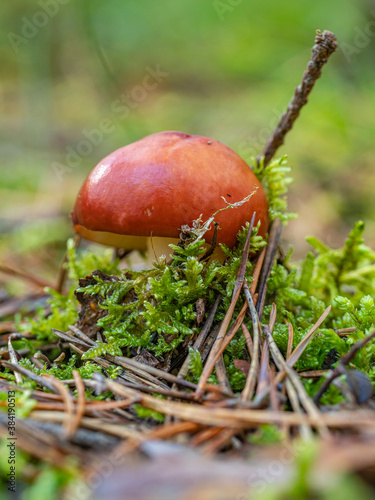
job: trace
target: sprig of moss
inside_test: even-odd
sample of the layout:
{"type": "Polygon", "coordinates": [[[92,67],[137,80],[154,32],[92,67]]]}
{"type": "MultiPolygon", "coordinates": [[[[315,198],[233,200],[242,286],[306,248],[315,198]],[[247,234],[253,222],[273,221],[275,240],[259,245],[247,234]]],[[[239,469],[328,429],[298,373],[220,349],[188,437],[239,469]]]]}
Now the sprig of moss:
{"type": "Polygon", "coordinates": [[[273,160],[266,166],[264,166],[264,156],[259,163],[255,159],[253,162],[253,170],[255,174],[261,182],[266,193],[269,206],[269,212],[271,220],[279,217],[283,222],[296,217],[296,214],[290,213],[287,212],[287,198],[286,196],[289,184],[294,180],[288,176],[291,169],[287,164],[287,156],[280,157],[282,158],[273,160]]]}

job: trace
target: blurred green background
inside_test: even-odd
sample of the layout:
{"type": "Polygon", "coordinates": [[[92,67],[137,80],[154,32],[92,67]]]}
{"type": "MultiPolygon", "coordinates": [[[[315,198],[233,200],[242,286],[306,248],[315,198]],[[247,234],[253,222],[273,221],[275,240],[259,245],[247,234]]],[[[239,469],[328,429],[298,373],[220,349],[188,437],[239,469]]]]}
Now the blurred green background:
{"type": "Polygon", "coordinates": [[[288,154],[295,181],[291,188],[289,208],[300,216],[290,223],[284,234],[284,242],[294,244],[296,257],[303,255],[307,248],[304,236],[313,234],[331,245],[341,245],[353,222],[360,218],[367,222],[366,238],[369,244],[375,244],[374,202],[375,172],[374,116],[375,102],[375,4],[365,0],[333,2],[325,0],[270,0],[156,1],[150,0],[19,0],[3,4],[0,13],[2,32],[0,52],[1,64],[1,105],[0,258],[7,263],[25,268],[43,276],[54,277],[64,251],[66,238],[72,234],[69,216],[78,189],[91,168],[103,157],[115,149],[149,134],[164,130],[176,130],[213,137],[229,145],[246,159],[260,152],[278,117],[286,107],[309,59],[316,29],[328,29],[336,34],[341,48],[331,59],[280,154],[288,154]]]}

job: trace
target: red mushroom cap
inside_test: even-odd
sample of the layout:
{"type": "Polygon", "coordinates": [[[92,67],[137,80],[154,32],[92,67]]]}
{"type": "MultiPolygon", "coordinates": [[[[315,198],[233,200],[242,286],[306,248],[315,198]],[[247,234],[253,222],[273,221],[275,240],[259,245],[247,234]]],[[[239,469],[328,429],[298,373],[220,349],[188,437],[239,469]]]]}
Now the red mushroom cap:
{"type": "MultiPolygon", "coordinates": [[[[239,202],[255,191],[249,201],[238,207],[220,212],[215,218],[221,228],[218,232],[218,241],[231,247],[235,245],[237,233],[256,211],[256,221],[261,220],[260,234],[265,236],[268,228],[268,206],[265,193],[259,181],[247,164],[237,153],[218,141],[205,137],[177,132],[163,132],[151,135],[117,150],[102,160],[90,173],[79,192],[72,215],[75,231],[90,240],[95,232],[107,234],[141,236],[145,237],[154,236],[178,238],[182,225],[189,225],[202,214],[203,222],[226,205],[222,197],[231,203],[239,202]]],[[[205,236],[206,242],[212,238],[213,232],[213,228],[205,236]]],[[[105,237],[97,240],[106,244],[105,237]]],[[[107,243],[117,245],[112,240],[107,243]]]]}

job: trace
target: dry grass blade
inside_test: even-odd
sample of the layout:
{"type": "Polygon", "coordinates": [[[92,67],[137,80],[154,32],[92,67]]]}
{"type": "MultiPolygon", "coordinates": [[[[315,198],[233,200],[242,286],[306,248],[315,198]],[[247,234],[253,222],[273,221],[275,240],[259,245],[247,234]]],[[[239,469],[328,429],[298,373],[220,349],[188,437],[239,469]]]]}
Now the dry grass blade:
{"type": "Polygon", "coordinates": [[[197,423],[189,422],[175,422],[170,424],[161,426],[157,428],[147,432],[143,437],[145,439],[167,439],[179,435],[183,433],[191,433],[199,430],[203,427],[197,423]]]}
{"type": "MultiPolygon", "coordinates": [[[[128,425],[120,424],[110,424],[103,419],[99,419],[87,417],[83,417],[80,422],[80,426],[88,429],[95,430],[115,436],[122,438],[140,439],[142,435],[141,433],[128,425]]],[[[66,417],[65,412],[50,411],[31,411],[30,417],[35,420],[42,421],[63,423],[66,417]]]]}
{"type": "MultiPolygon", "coordinates": [[[[134,404],[139,402],[139,398],[135,399],[125,400],[105,401],[107,402],[88,401],[83,409],[83,413],[80,417],[78,424],[79,424],[83,415],[92,415],[100,411],[107,411],[126,408],[134,404]]],[[[37,402],[33,408],[34,410],[57,411],[65,411],[66,405],[60,401],[58,402],[37,402]]],[[[0,401],[0,407],[7,407],[7,402],[5,401],[0,401]]],[[[77,400],[73,399],[73,403],[77,406],[77,411],[79,406],[77,400]]],[[[18,403],[22,409],[23,402],[18,403]]],[[[76,431],[79,425],[73,430],[76,431]]]]}
{"type": "MultiPolygon", "coordinates": [[[[311,416],[316,417],[319,421],[321,414],[307,393],[300,379],[295,371],[289,366],[279,350],[273,338],[268,326],[264,325],[263,330],[265,335],[268,340],[271,353],[275,363],[278,369],[286,371],[287,375],[293,384],[297,392],[302,405],[309,414],[311,416]]],[[[326,436],[328,432],[326,426],[321,422],[318,427],[321,435],[326,436]]]]}
{"type": "Polygon", "coordinates": [[[288,341],[286,355],[286,359],[289,360],[293,349],[294,333],[293,327],[291,323],[289,322],[287,323],[288,327],[288,341]]]}
{"type": "Polygon", "coordinates": [[[270,405],[272,410],[275,411],[280,411],[281,404],[277,389],[273,382],[275,378],[276,373],[276,369],[274,365],[270,363],[269,367],[270,389],[270,405]]]}
{"type": "MultiPolygon", "coordinates": [[[[270,380],[269,350],[268,341],[266,338],[263,343],[261,354],[261,361],[258,380],[257,394],[261,394],[266,387],[271,387],[270,380]]],[[[272,333],[276,320],[276,308],[273,307],[271,311],[269,322],[269,328],[272,333]]]]}
{"type": "MultiPolygon", "coordinates": [[[[82,454],[79,448],[70,446],[69,447],[64,443],[64,451],[61,450],[61,443],[57,442],[51,435],[51,434],[29,426],[26,421],[22,419],[18,419],[17,424],[17,447],[29,453],[31,456],[36,457],[44,462],[47,462],[59,468],[64,470],[65,466],[68,471],[70,467],[66,461],[67,456],[65,451],[68,451],[73,454],[82,461],[82,454]]],[[[6,435],[5,425],[0,424],[0,434],[6,435]]]]}
{"type": "Polygon", "coordinates": [[[214,368],[217,358],[218,353],[220,349],[234,312],[234,310],[242,288],[246,270],[250,246],[251,234],[255,218],[255,211],[252,217],[242,255],[239,269],[233,292],[231,303],[221,325],[218,335],[219,342],[218,343],[215,350],[213,348],[211,351],[206,362],[197,386],[196,394],[198,398],[203,394],[204,388],[207,381],[214,368]]]}
{"type": "MultiPolygon", "coordinates": [[[[10,359],[13,364],[18,366],[18,363],[17,356],[12,344],[12,340],[17,340],[22,338],[22,335],[17,333],[13,333],[9,336],[8,341],[8,350],[10,359]]],[[[22,384],[23,381],[22,376],[18,371],[14,371],[15,377],[15,379],[17,384],[22,384]]]]}
{"type": "Polygon", "coordinates": [[[341,337],[341,336],[345,336],[350,334],[351,333],[355,332],[358,329],[355,327],[349,327],[347,328],[337,329],[336,328],[335,333],[341,337]]]}
{"type": "Polygon", "coordinates": [[[311,341],[317,330],[327,317],[331,310],[331,306],[328,306],[327,308],[318,320],[308,332],[302,339],[287,359],[287,362],[290,367],[293,367],[299,359],[309,343],[311,341]]]}
{"type": "Polygon", "coordinates": [[[63,332],[59,330],[55,329],[51,329],[53,333],[59,337],[60,338],[71,343],[75,344],[80,345],[86,348],[86,349],[92,346],[92,344],[89,344],[85,341],[83,341],[75,337],[69,333],[67,332],[63,332]]]}
{"type": "MultiPolygon", "coordinates": [[[[177,377],[177,376],[170,373],[142,363],[138,362],[133,359],[120,356],[105,355],[105,359],[101,357],[95,358],[95,360],[100,360],[100,364],[104,365],[106,360],[108,360],[108,364],[116,364],[128,370],[141,377],[143,383],[147,382],[153,384],[155,388],[159,387],[169,388],[159,380],[157,378],[163,379],[171,383],[175,383],[180,386],[190,389],[195,390],[197,386],[193,383],[177,377]]],[[[85,352],[72,345],[71,347],[82,355],[85,352]]],[[[78,340],[71,336],[72,341],[78,340]]],[[[134,377],[134,382],[137,383],[137,381],[134,377]]]]}
{"type": "Polygon", "coordinates": [[[261,393],[265,388],[270,386],[269,373],[269,348],[267,339],[265,339],[262,346],[261,351],[260,367],[258,374],[258,381],[256,394],[261,393]]]}
{"type": "MultiPolygon", "coordinates": [[[[289,379],[285,381],[288,397],[294,412],[298,414],[302,414],[302,410],[299,401],[297,393],[293,385],[289,379]]],[[[304,423],[300,425],[300,432],[302,439],[307,440],[312,440],[313,435],[311,427],[304,423]]]]}
{"type": "Polygon", "coordinates": [[[245,324],[246,323],[242,323],[241,328],[245,338],[247,347],[250,355],[251,360],[254,355],[254,351],[253,342],[249,331],[245,324]]]}
{"type": "Polygon", "coordinates": [[[236,429],[228,428],[223,429],[215,436],[203,447],[202,451],[203,455],[207,456],[212,455],[220,450],[229,443],[236,433],[236,429]]]}
{"type": "MultiPolygon", "coordinates": [[[[67,273],[68,251],[66,251],[60,266],[58,274],[57,283],[55,288],[58,293],[62,293],[67,273]]],[[[81,237],[79,235],[75,235],[74,240],[74,248],[76,249],[78,248],[81,241],[81,237]]]]}
{"type": "MultiPolygon", "coordinates": [[[[145,385],[154,389],[162,389],[169,390],[168,386],[154,377],[148,375],[148,376],[144,378],[138,375],[131,371],[125,371],[119,374],[119,378],[123,378],[125,380],[140,386],[145,385]]],[[[103,367],[105,370],[109,370],[112,364],[109,360],[100,356],[92,358],[92,361],[103,367]]],[[[85,353],[82,350],[72,344],[71,343],[71,348],[75,351],[81,355],[85,353]]]]}
{"type": "MultiPolygon", "coordinates": [[[[286,359],[288,360],[291,354],[293,349],[294,333],[293,327],[291,323],[287,321],[288,329],[288,341],[286,355],[286,359]]],[[[286,394],[286,385],[284,384],[282,388],[282,393],[284,397],[286,394]]],[[[273,387],[276,387],[275,382],[274,380],[273,383],[273,387]]]]}
{"type": "Polygon", "coordinates": [[[232,396],[233,396],[233,394],[229,380],[227,374],[224,362],[223,355],[221,354],[215,365],[215,372],[218,380],[219,386],[222,390],[232,396]]]}
{"type": "Polygon", "coordinates": [[[208,427],[210,428],[206,428],[199,432],[194,436],[193,437],[190,442],[191,446],[195,446],[193,447],[199,446],[205,442],[209,441],[223,430],[223,427],[208,427]]]}
{"type": "Polygon", "coordinates": [[[113,363],[121,366],[151,381],[155,380],[149,376],[161,378],[169,382],[191,389],[196,389],[196,384],[190,382],[183,379],[179,379],[177,376],[154,367],[143,364],[129,358],[116,356],[106,356],[107,359],[113,363]]]}
{"type": "Polygon", "coordinates": [[[21,297],[12,298],[0,304],[0,318],[11,316],[17,313],[22,307],[26,307],[30,310],[36,310],[37,306],[40,302],[41,299],[47,299],[47,294],[40,292],[38,293],[25,295],[21,297]]]}
{"type": "Polygon", "coordinates": [[[16,333],[15,325],[14,321],[2,321],[0,324],[0,334],[11,332],[9,333],[16,333]]]}
{"type": "Polygon", "coordinates": [[[50,368],[51,364],[49,358],[45,355],[41,353],[37,352],[32,357],[32,361],[34,357],[36,360],[40,360],[44,363],[41,363],[43,369],[44,365],[48,368],[50,368]]]}
{"type": "MultiPolygon", "coordinates": [[[[61,401],[61,396],[58,394],[51,394],[46,392],[35,390],[36,391],[31,391],[31,397],[38,400],[43,400],[47,399],[48,400],[61,401]]],[[[22,387],[15,384],[10,383],[0,378],[0,392],[4,390],[9,390],[9,389],[21,391],[21,392],[30,391],[30,389],[28,388],[22,387]]]]}
{"type": "MultiPolygon", "coordinates": [[[[215,363],[223,353],[237,332],[241,325],[244,319],[246,313],[247,307],[247,303],[244,304],[236,319],[226,335],[223,339],[217,338],[218,344],[220,341],[220,348],[216,349],[217,353],[214,359],[215,363]]],[[[215,350],[215,344],[214,347],[215,350]]]]}
{"type": "Polygon", "coordinates": [[[73,401],[71,395],[69,391],[62,381],[51,375],[44,374],[42,378],[47,378],[56,389],[61,395],[65,406],[65,418],[63,424],[64,431],[67,438],[71,438],[75,432],[74,406],[73,401]]]}
{"type": "Polygon", "coordinates": [[[69,325],[69,329],[81,340],[84,342],[86,342],[88,345],[95,346],[98,344],[94,341],[83,332],[77,327],[73,325],[69,325]]]}
{"type": "Polygon", "coordinates": [[[77,406],[76,410],[75,417],[72,424],[73,434],[79,428],[80,422],[83,417],[85,413],[85,404],[86,400],[85,393],[85,388],[81,376],[78,371],[74,370],[72,372],[76,387],[78,399],[77,400],[77,406]]]}
{"type": "Polygon", "coordinates": [[[199,351],[201,356],[202,362],[204,363],[208,356],[215,342],[219,332],[220,331],[221,323],[215,325],[206,338],[206,339],[201,348],[199,351]]]}
{"type": "Polygon", "coordinates": [[[148,430],[143,433],[138,441],[134,439],[130,442],[128,441],[119,445],[115,451],[117,457],[128,453],[133,452],[144,442],[148,440],[158,440],[167,439],[187,433],[194,433],[202,428],[202,425],[192,422],[181,421],[183,422],[175,422],[160,426],[150,431],[148,430]]]}
{"type": "Polygon", "coordinates": [[[327,374],[328,370],[308,370],[310,371],[299,372],[298,375],[302,378],[319,378],[324,375],[327,374]]]}
{"type": "Polygon", "coordinates": [[[48,381],[44,378],[37,375],[30,370],[27,369],[18,365],[13,364],[8,362],[4,360],[0,360],[0,364],[14,372],[17,372],[49,390],[54,393],[58,393],[59,392],[53,384],[48,381]]]}
{"type": "Polygon", "coordinates": [[[257,261],[253,272],[252,279],[250,287],[250,293],[254,296],[259,279],[263,264],[266,252],[266,248],[265,246],[262,250],[261,254],[259,256],[257,261]]]}
{"type": "Polygon", "coordinates": [[[247,401],[251,399],[253,395],[256,383],[257,375],[259,364],[260,335],[260,324],[256,309],[250,292],[247,284],[245,281],[244,287],[245,296],[248,304],[252,320],[253,328],[253,353],[250,366],[249,372],[246,379],[245,386],[242,392],[241,397],[243,400],[247,401]]]}
{"type": "Polygon", "coordinates": [[[273,265],[274,260],[277,252],[282,231],[282,223],[280,219],[276,219],[272,224],[269,234],[268,238],[268,242],[265,255],[264,262],[261,273],[259,284],[258,298],[256,308],[260,321],[262,319],[265,302],[267,287],[267,281],[270,275],[273,265]]]}
{"type": "MultiPolygon", "coordinates": [[[[212,326],[213,321],[218,307],[221,300],[220,294],[216,299],[214,305],[211,310],[206,322],[194,343],[193,348],[195,350],[200,350],[202,347],[212,326]]],[[[178,373],[177,378],[184,378],[189,370],[190,363],[191,357],[191,353],[189,352],[185,360],[178,373]]]]}

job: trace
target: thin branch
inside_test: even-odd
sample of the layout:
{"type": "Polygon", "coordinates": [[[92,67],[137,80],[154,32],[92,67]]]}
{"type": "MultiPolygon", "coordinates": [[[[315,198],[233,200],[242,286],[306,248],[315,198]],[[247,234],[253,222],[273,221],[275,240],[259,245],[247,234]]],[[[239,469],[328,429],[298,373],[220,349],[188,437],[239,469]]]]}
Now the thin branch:
{"type": "Polygon", "coordinates": [[[270,275],[273,265],[274,260],[277,252],[282,231],[282,223],[280,219],[276,219],[273,223],[269,235],[268,242],[263,265],[259,282],[258,294],[258,298],[256,306],[256,309],[260,320],[262,320],[263,310],[265,302],[267,287],[267,281],[270,275]]]}
{"type": "Polygon", "coordinates": [[[259,164],[264,156],[264,166],[270,162],[278,148],[283,144],[286,134],[292,128],[295,121],[299,115],[302,108],[308,101],[308,97],[313,88],[316,81],[321,75],[322,67],[327,63],[328,59],[337,49],[337,43],[335,35],[327,30],[322,33],[318,30],[312,50],[311,58],[303,75],[302,82],[296,87],[294,95],[288,106],[287,110],[281,117],[276,129],[268,139],[261,155],[256,159],[259,164]]]}

